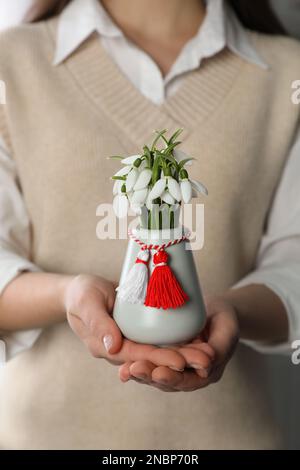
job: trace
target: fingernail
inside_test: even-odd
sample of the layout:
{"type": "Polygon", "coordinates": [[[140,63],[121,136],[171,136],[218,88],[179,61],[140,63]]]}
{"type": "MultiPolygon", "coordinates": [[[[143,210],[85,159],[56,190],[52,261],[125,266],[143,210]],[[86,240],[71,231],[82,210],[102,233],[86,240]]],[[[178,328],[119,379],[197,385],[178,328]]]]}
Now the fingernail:
{"type": "Polygon", "coordinates": [[[103,339],[103,343],[105,348],[107,352],[109,352],[113,344],[113,337],[110,335],[105,335],[103,339]]]}
{"type": "Polygon", "coordinates": [[[170,369],[171,369],[178,372],[183,372],[184,370],[185,369],[181,369],[171,366],[170,369]]]}
{"type": "Polygon", "coordinates": [[[190,364],[190,367],[195,368],[193,369],[199,370],[199,375],[203,378],[207,378],[209,374],[210,370],[211,369],[207,369],[197,364],[190,364]]]}

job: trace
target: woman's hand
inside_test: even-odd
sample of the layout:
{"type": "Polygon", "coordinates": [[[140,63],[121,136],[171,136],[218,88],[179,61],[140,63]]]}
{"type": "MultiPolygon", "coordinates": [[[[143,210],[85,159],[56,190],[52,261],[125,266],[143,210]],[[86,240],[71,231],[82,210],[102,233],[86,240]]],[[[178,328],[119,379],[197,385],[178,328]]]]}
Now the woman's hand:
{"type": "Polygon", "coordinates": [[[200,336],[190,343],[176,349],[184,358],[188,367],[182,372],[177,372],[164,366],[158,366],[145,361],[129,362],[121,366],[119,372],[120,379],[125,382],[130,379],[136,380],[153,386],[165,391],[193,391],[207,386],[218,381],[222,376],[223,372],[235,349],[239,336],[239,329],[236,311],[230,302],[221,298],[212,298],[206,300],[206,305],[208,320],[205,329],[200,336]]]}
{"type": "MultiPolygon", "coordinates": [[[[106,280],[97,276],[84,275],[80,275],[70,279],[66,286],[64,294],[64,307],[67,313],[67,319],[72,329],[75,333],[83,342],[94,357],[100,358],[104,358],[110,362],[118,365],[130,362],[137,362],[143,364],[151,363],[155,367],[165,367],[169,370],[177,371],[185,369],[186,364],[185,359],[179,351],[164,348],[162,349],[149,345],[138,344],[123,338],[121,333],[117,325],[110,314],[113,308],[115,296],[115,286],[106,280]]],[[[140,365],[140,373],[148,375],[148,366],[144,368],[140,365]]]]}

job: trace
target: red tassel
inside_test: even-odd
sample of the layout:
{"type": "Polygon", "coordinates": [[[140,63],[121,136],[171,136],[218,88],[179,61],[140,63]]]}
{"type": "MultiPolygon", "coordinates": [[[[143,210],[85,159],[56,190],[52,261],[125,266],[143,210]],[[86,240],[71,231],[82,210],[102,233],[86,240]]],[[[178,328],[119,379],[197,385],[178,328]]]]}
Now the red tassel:
{"type": "Polygon", "coordinates": [[[145,305],[150,307],[168,309],[174,308],[175,309],[183,305],[188,298],[187,294],[183,290],[180,285],[170,267],[167,265],[168,255],[164,250],[160,250],[153,256],[153,260],[155,267],[149,281],[147,291],[145,302],[145,305]]]}

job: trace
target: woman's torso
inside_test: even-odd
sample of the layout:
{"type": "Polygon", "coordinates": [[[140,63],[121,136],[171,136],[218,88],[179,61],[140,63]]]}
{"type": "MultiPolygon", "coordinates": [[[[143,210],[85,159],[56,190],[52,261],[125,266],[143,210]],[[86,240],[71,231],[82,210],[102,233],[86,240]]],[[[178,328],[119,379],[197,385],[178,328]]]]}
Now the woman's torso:
{"type": "MultiPolygon", "coordinates": [[[[114,171],[114,164],[106,159],[107,155],[135,153],[157,127],[185,127],[184,147],[199,160],[195,168],[195,178],[200,177],[209,188],[210,195],[205,204],[205,247],[194,253],[204,291],[211,293],[222,292],[252,269],[268,210],[295,131],[298,115],[289,100],[289,81],[297,71],[294,58],[299,47],[280,38],[273,44],[268,38],[253,36],[258,45],[272,62],[273,72],[261,70],[226,51],[207,61],[201,70],[187,75],[181,89],[162,106],[155,106],[141,96],[118,71],[102,49],[97,36],[88,41],[63,65],[53,69],[51,61],[56,20],[7,34],[13,52],[9,67],[1,67],[9,86],[18,90],[8,104],[5,119],[5,132],[17,163],[20,182],[32,224],[33,236],[33,261],[47,271],[74,273],[90,272],[118,279],[127,240],[100,240],[96,238],[97,205],[111,202],[111,183],[108,178],[114,171]],[[21,57],[19,52],[24,41],[30,46],[21,57]],[[286,49],[291,50],[290,59],[285,58],[286,49]]],[[[264,363],[262,357],[241,346],[219,384],[192,393],[164,394],[154,389],[134,383],[120,384],[116,368],[102,360],[91,358],[66,324],[47,328],[33,348],[12,360],[2,373],[0,441],[4,447],[27,448],[273,448],[279,445],[280,438],[269,404],[269,392],[264,380],[264,363]]]]}

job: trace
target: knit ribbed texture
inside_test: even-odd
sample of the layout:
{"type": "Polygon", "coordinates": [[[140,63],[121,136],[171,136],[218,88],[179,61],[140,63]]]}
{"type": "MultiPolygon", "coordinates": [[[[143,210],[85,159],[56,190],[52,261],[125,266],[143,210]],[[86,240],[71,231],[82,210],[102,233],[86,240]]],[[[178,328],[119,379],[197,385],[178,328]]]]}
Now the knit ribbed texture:
{"type": "MultiPolygon", "coordinates": [[[[210,191],[205,203],[205,248],[194,253],[204,293],[220,293],[253,269],[257,251],[273,196],[298,125],[299,107],[292,105],[290,98],[290,83],[300,75],[299,44],[290,40],[249,34],[259,53],[270,66],[269,71],[250,64],[226,50],[203,62],[199,70],[186,75],[179,91],[161,106],[156,106],[141,96],[102,49],[98,36],[94,35],[60,66],[53,67],[57,19],[48,22],[20,28],[6,33],[0,38],[0,78],[9,83],[8,105],[0,110],[0,133],[9,136],[18,170],[19,180],[32,224],[32,244],[33,260],[46,271],[74,273],[87,272],[118,280],[127,240],[99,240],[96,236],[96,208],[99,203],[108,203],[112,200],[110,175],[118,169],[116,163],[107,159],[107,155],[136,153],[155,129],[184,127],[183,148],[196,159],[192,172],[194,177],[204,182],[210,191]]],[[[102,360],[92,359],[67,325],[63,324],[47,329],[33,348],[14,359],[3,371],[0,394],[0,448],[54,448],[155,449],[274,448],[279,445],[277,429],[269,407],[263,358],[241,347],[230,363],[222,380],[218,385],[187,394],[165,394],[149,387],[120,383],[116,368],[102,360]]],[[[190,227],[199,234],[203,228],[201,222],[190,227]]]]}
{"type": "MultiPolygon", "coordinates": [[[[155,129],[167,128],[171,131],[180,127],[184,128],[183,138],[206,118],[222,101],[233,85],[234,81],[244,64],[237,56],[231,53],[226,49],[216,56],[214,61],[206,61],[201,68],[201,75],[196,71],[187,75],[182,86],[176,95],[167,99],[163,105],[157,106],[139,93],[131,83],[120,71],[99,43],[99,36],[95,33],[89,43],[85,43],[75,55],[68,61],[67,66],[91,101],[100,108],[101,112],[109,112],[109,117],[130,135],[136,135],[134,143],[142,146],[145,142],[145,137],[155,129]]],[[[56,26],[53,22],[49,28],[55,41],[56,26]]]]}

